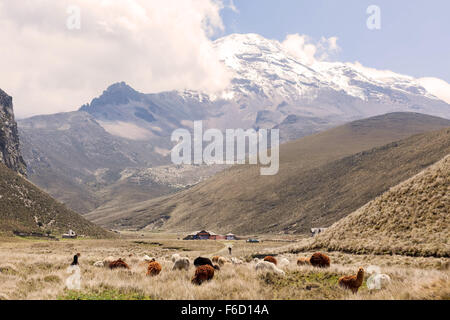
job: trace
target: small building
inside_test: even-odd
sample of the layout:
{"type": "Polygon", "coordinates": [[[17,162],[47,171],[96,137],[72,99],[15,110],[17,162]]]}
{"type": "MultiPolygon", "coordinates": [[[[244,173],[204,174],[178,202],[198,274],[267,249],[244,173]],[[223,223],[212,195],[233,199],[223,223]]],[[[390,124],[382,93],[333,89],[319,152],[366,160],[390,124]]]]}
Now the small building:
{"type": "Polygon", "coordinates": [[[194,232],[188,235],[184,238],[182,239],[185,240],[198,240],[198,238],[197,233],[199,232],[194,232]]]}
{"type": "Polygon", "coordinates": [[[311,237],[314,237],[323,232],[328,228],[311,228],[311,237]]]}
{"type": "Polygon", "coordinates": [[[224,236],[217,234],[213,232],[208,232],[210,233],[209,240],[221,240],[219,239],[224,238],[224,236]]]}
{"type": "Polygon", "coordinates": [[[62,235],[62,238],[67,238],[72,239],[77,238],[77,234],[72,230],[69,230],[69,232],[65,234],[62,235]]]}
{"type": "Polygon", "coordinates": [[[203,230],[199,231],[197,231],[190,234],[186,236],[183,240],[225,240],[226,238],[226,236],[220,235],[215,233],[211,231],[203,230]]]}
{"type": "Polygon", "coordinates": [[[198,231],[197,235],[200,240],[209,240],[211,236],[215,236],[216,234],[212,232],[209,232],[205,230],[203,230],[199,232],[198,231]]]}
{"type": "Polygon", "coordinates": [[[226,234],[226,240],[236,240],[236,235],[231,233],[226,234]]]}

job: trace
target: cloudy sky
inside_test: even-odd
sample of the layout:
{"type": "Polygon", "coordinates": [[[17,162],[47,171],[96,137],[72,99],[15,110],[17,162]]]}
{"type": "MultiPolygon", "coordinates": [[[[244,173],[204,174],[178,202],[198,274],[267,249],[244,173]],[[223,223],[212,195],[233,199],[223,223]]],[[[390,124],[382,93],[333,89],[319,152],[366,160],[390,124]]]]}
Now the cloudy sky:
{"type": "Polygon", "coordinates": [[[289,48],[301,48],[298,54],[305,59],[311,58],[311,54],[326,59],[353,62],[357,61],[368,67],[385,69],[426,79],[425,83],[446,95],[450,80],[449,1],[363,0],[329,1],[321,0],[139,0],[0,0],[0,34],[3,46],[0,52],[0,87],[14,97],[16,117],[75,110],[102,92],[106,87],[115,82],[125,81],[138,90],[148,92],[188,88],[212,92],[224,89],[231,77],[219,61],[212,47],[212,40],[231,33],[257,33],[284,43],[289,48]],[[366,9],[370,4],[377,4],[381,11],[381,30],[369,30],[366,25],[367,16],[366,9]],[[82,19],[78,29],[78,11],[82,19]]]}

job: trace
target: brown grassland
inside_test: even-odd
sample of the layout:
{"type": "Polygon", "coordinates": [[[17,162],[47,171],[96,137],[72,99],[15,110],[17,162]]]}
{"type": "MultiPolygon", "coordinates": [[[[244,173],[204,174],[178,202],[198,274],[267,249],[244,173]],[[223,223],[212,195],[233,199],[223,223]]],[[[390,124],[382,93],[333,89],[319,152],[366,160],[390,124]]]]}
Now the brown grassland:
{"type": "Polygon", "coordinates": [[[136,300],[149,299],[153,300],[180,299],[229,299],[233,300],[262,299],[411,299],[450,299],[450,284],[449,259],[401,256],[397,255],[356,255],[330,251],[331,267],[327,269],[315,269],[310,266],[296,266],[298,256],[309,256],[313,252],[303,252],[299,254],[286,253],[276,256],[289,258],[290,264],[284,268],[285,276],[255,271],[252,254],[275,254],[307,240],[291,236],[281,239],[266,237],[261,243],[251,244],[244,241],[189,241],[177,240],[182,235],[166,234],[137,234],[133,233],[114,240],[102,240],[86,239],[53,241],[17,238],[0,238],[0,299],[105,299],[136,300]],[[339,287],[337,283],[340,276],[354,274],[360,266],[367,267],[374,264],[392,278],[392,283],[382,290],[370,292],[364,284],[356,295],[339,287]],[[227,248],[231,243],[233,247],[233,255],[245,261],[242,265],[226,264],[215,276],[213,280],[200,286],[193,285],[190,281],[194,273],[193,258],[199,256],[228,255],[227,248]],[[78,292],[65,289],[66,270],[76,252],[81,252],[80,265],[82,276],[82,287],[78,292]],[[109,256],[124,258],[131,270],[111,270],[92,266],[96,262],[109,256]],[[147,277],[145,263],[141,260],[145,254],[156,258],[163,268],[161,274],[155,277],[147,277]],[[175,252],[190,258],[191,264],[189,271],[172,271],[171,256],[175,252]]]}

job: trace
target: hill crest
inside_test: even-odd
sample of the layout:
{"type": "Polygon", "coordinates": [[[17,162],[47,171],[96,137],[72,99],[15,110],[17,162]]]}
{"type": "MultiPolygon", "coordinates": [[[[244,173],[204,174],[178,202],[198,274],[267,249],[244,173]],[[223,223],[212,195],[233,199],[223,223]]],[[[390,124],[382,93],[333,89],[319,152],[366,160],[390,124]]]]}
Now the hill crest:
{"type": "Polygon", "coordinates": [[[399,254],[418,256],[450,257],[450,245],[449,241],[450,227],[449,219],[450,205],[450,154],[445,158],[427,168],[415,176],[399,184],[336,223],[323,233],[316,237],[310,248],[324,248],[331,251],[342,251],[354,253],[399,254]]]}

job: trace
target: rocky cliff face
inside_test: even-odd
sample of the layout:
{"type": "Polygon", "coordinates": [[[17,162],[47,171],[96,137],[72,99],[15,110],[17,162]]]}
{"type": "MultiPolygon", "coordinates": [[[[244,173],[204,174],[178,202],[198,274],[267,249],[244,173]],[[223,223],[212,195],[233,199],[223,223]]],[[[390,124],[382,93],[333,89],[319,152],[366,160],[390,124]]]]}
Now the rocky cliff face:
{"type": "Polygon", "coordinates": [[[22,175],[26,176],[26,165],[20,151],[18,130],[13,111],[12,98],[0,89],[0,162],[4,163],[6,166],[22,175]]]}

